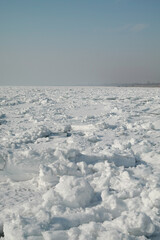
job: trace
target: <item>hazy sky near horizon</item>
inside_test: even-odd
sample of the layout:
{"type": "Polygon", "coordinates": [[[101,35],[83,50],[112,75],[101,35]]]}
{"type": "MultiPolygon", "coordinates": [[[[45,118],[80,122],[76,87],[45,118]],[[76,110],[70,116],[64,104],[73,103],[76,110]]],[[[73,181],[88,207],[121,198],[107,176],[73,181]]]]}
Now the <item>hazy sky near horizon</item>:
{"type": "Polygon", "coordinates": [[[160,0],[13,0],[0,0],[0,85],[103,85],[121,83],[135,83],[160,82],[160,0]]]}

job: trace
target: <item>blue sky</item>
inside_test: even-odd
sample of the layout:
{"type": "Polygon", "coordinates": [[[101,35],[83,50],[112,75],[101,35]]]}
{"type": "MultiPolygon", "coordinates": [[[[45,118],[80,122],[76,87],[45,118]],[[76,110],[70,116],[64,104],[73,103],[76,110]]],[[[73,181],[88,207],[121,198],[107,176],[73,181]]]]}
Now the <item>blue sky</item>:
{"type": "Polygon", "coordinates": [[[126,83],[160,82],[160,19],[160,0],[71,0],[0,0],[0,85],[100,85],[126,83]]]}

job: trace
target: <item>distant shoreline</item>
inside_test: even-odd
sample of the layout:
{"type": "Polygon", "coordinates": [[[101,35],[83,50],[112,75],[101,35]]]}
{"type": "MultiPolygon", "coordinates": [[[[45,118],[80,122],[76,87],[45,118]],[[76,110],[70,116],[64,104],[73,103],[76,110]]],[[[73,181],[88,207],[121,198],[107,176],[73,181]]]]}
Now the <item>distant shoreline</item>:
{"type": "Polygon", "coordinates": [[[160,83],[156,83],[150,84],[146,83],[142,84],[134,83],[136,84],[121,84],[105,85],[78,85],[80,86],[72,85],[65,86],[59,85],[36,85],[38,86],[34,85],[33,86],[31,85],[16,85],[18,86],[14,85],[0,85],[0,89],[1,87],[4,88],[10,87],[17,88],[40,88],[38,87],[43,88],[49,87],[52,88],[70,88],[74,87],[72,88],[85,87],[94,87],[92,88],[101,87],[129,87],[127,88],[131,87],[135,87],[150,88],[160,88],[160,83]]]}
{"type": "Polygon", "coordinates": [[[121,87],[140,87],[153,88],[159,88],[160,87],[160,83],[154,83],[156,84],[152,83],[154,84],[150,84],[146,83],[148,84],[123,84],[118,86],[121,87]]]}

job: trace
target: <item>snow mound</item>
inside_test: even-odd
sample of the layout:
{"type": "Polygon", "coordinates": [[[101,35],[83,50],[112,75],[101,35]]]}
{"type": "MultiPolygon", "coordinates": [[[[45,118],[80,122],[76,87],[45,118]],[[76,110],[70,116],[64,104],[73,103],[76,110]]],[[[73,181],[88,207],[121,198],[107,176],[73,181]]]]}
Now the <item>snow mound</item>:
{"type": "Polygon", "coordinates": [[[131,212],[128,218],[127,219],[127,224],[128,232],[135,236],[143,236],[143,235],[148,237],[152,235],[153,234],[155,230],[155,226],[153,225],[152,221],[149,216],[148,217],[145,213],[137,212],[131,212]]]}
{"type": "Polygon", "coordinates": [[[149,197],[155,207],[160,208],[160,188],[157,188],[153,190],[149,193],[149,197]]]}
{"type": "Polygon", "coordinates": [[[93,189],[90,185],[85,179],[81,178],[77,178],[73,176],[62,176],[60,179],[59,183],[56,185],[55,189],[58,194],[63,198],[64,203],[67,206],[75,208],[84,207],[88,206],[93,197],[93,193],[94,193],[93,189]]]}
{"type": "Polygon", "coordinates": [[[43,126],[38,126],[34,128],[29,131],[24,132],[23,135],[18,134],[17,136],[21,136],[21,138],[20,138],[22,142],[26,143],[33,142],[40,138],[45,138],[51,135],[52,134],[51,130],[49,130],[46,126],[42,125],[43,126]]]}

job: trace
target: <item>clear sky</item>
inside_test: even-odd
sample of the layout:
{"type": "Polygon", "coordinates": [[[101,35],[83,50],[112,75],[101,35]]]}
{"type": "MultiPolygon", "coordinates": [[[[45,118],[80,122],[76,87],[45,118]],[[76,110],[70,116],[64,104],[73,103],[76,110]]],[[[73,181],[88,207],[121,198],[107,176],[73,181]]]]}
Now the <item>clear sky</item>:
{"type": "Polygon", "coordinates": [[[160,82],[160,0],[0,0],[0,85],[103,85],[119,83],[135,83],[160,82]]]}

